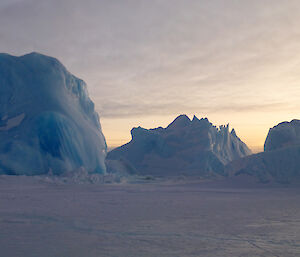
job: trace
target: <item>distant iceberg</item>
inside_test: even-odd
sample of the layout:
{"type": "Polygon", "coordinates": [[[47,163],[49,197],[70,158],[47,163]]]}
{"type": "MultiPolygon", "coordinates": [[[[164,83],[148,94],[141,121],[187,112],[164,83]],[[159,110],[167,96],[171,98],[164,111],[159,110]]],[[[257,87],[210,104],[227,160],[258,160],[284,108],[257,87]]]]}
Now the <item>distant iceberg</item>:
{"type": "Polygon", "coordinates": [[[290,122],[282,122],[270,129],[264,144],[264,152],[249,156],[228,164],[225,171],[231,176],[237,176],[243,174],[252,175],[262,182],[276,181],[283,183],[289,183],[295,180],[300,180],[300,120],[293,120],[290,122]]]}
{"type": "Polygon", "coordinates": [[[204,176],[219,175],[225,175],[224,170],[225,165],[231,161],[251,154],[250,149],[237,136],[234,130],[229,131],[229,125],[217,127],[213,126],[207,119],[198,119],[195,115],[192,121],[185,115],[180,115],[169,125],[165,128],[145,129],[140,127],[131,129],[132,140],[126,144],[109,152],[107,156],[108,164],[118,162],[130,172],[135,174],[161,176],[194,175],[204,176]]]}
{"type": "Polygon", "coordinates": [[[102,133],[98,115],[95,111],[93,102],[89,98],[85,83],[68,72],[65,68],[57,59],[36,53],[32,53],[19,57],[12,56],[7,54],[0,54],[0,174],[33,175],[50,173],[57,175],[83,167],[89,172],[106,173],[105,162],[107,148],[105,139],[102,133]]]}

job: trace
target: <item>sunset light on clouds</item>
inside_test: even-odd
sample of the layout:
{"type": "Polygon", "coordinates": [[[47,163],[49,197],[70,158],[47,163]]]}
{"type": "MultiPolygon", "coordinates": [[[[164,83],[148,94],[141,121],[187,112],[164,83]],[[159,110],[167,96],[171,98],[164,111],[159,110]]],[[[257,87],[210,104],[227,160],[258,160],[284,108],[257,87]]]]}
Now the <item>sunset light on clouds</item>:
{"type": "Polygon", "coordinates": [[[299,118],[300,100],[300,1],[264,0],[245,1],[223,0],[204,1],[194,0],[185,1],[181,0],[133,0],[125,1],[93,0],[81,1],[77,0],[61,1],[25,0],[11,1],[5,0],[0,2],[0,48],[2,52],[19,55],[34,51],[53,56],[61,60],[72,73],[76,74],[88,84],[89,92],[99,112],[104,133],[110,147],[118,146],[130,140],[130,129],[136,125],[148,128],[168,125],[177,115],[185,113],[191,118],[195,115],[200,118],[205,116],[213,123],[218,125],[230,123],[235,129],[239,137],[255,151],[262,149],[268,130],[279,122],[299,118]]]}

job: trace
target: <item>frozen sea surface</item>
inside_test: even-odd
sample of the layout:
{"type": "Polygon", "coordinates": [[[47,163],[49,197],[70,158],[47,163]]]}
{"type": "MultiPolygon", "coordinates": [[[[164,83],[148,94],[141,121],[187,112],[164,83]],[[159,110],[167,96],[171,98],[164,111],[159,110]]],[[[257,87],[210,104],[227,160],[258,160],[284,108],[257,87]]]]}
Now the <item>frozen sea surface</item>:
{"type": "Polygon", "coordinates": [[[30,177],[20,177],[0,176],[0,256],[29,257],[119,257],[177,257],[206,256],[219,257],[252,256],[288,257],[300,256],[300,186],[250,184],[241,182],[224,181],[220,182],[172,182],[162,181],[143,184],[121,184],[107,185],[46,183],[45,181],[30,177]]]}

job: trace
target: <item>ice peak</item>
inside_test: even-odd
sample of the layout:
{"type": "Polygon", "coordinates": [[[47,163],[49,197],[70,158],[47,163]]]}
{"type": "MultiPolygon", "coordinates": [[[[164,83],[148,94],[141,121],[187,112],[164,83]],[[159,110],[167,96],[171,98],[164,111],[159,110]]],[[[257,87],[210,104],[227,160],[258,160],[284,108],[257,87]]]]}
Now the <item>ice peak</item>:
{"type": "Polygon", "coordinates": [[[172,123],[168,125],[167,129],[171,128],[172,129],[181,128],[185,127],[191,123],[191,121],[187,115],[183,114],[181,115],[179,115],[172,123]]]}

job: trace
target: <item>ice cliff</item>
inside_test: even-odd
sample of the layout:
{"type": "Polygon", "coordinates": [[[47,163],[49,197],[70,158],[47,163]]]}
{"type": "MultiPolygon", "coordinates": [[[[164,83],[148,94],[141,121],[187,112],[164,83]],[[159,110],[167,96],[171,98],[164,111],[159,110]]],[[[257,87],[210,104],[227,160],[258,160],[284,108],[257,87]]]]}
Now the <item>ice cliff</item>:
{"type": "Polygon", "coordinates": [[[167,176],[174,175],[191,175],[208,176],[214,174],[224,175],[224,166],[231,161],[245,156],[252,153],[249,149],[237,136],[234,130],[229,131],[229,126],[221,126],[218,128],[214,126],[206,119],[198,119],[195,115],[192,121],[185,115],[179,115],[170,125],[165,128],[145,129],[140,127],[131,129],[132,140],[128,143],[120,147],[109,152],[107,157],[108,161],[116,161],[120,162],[128,168],[132,173],[136,173],[144,175],[167,176]]]}
{"type": "Polygon", "coordinates": [[[86,85],[83,81],[70,74],[67,70],[57,59],[36,53],[32,53],[23,56],[17,57],[6,54],[0,54],[0,174],[32,175],[49,173],[54,174],[59,174],[83,167],[89,172],[104,173],[106,168],[104,162],[106,154],[106,142],[101,130],[98,115],[94,109],[94,105],[88,95],[86,85]]]}

